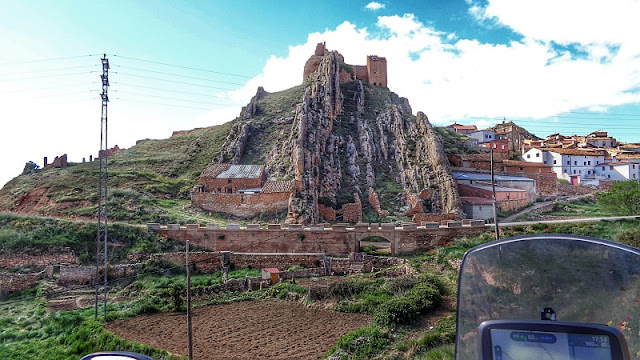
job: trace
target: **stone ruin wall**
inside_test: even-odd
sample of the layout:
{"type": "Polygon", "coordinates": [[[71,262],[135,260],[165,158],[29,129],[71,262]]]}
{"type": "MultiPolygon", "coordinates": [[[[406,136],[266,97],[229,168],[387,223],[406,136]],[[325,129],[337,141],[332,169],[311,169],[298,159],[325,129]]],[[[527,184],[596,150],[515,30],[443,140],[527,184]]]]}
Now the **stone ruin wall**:
{"type": "Polygon", "coordinates": [[[14,269],[30,267],[44,267],[50,265],[79,265],[80,263],[79,259],[74,254],[70,252],[41,255],[15,254],[3,254],[0,258],[0,268],[7,269],[14,269]]]}
{"type": "MultiPolygon", "coordinates": [[[[353,75],[344,70],[339,73],[339,81],[342,83],[354,80],[360,80],[368,83],[372,85],[387,87],[387,65],[386,58],[373,55],[367,56],[367,65],[349,65],[353,70],[353,75]]],[[[313,72],[317,70],[321,62],[322,57],[328,54],[325,42],[317,44],[313,55],[309,58],[305,64],[303,72],[303,81],[307,79],[313,72]]],[[[338,60],[344,64],[344,57],[338,54],[338,60]]]]}

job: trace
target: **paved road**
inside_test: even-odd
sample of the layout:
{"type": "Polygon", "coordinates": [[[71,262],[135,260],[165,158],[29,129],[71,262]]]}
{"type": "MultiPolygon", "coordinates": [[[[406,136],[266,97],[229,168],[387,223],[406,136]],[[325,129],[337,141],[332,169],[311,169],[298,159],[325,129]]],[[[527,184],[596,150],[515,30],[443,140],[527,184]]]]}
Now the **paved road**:
{"type": "MultiPolygon", "coordinates": [[[[608,221],[614,221],[632,219],[640,219],[640,215],[633,216],[624,216],[608,217],[586,218],[569,219],[557,220],[550,220],[514,222],[499,222],[499,227],[516,226],[522,225],[545,224],[575,223],[587,222],[608,221]]],[[[494,224],[486,224],[487,227],[494,227],[494,224]]]]}
{"type": "MultiPolygon", "coordinates": [[[[536,203],[536,204],[517,213],[511,215],[499,221],[507,223],[512,222],[522,215],[550,204],[555,201],[546,201],[544,202],[536,203]]],[[[580,195],[569,196],[561,200],[564,202],[567,202],[594,195],[595,194],[584,194],[580,195]]]]}

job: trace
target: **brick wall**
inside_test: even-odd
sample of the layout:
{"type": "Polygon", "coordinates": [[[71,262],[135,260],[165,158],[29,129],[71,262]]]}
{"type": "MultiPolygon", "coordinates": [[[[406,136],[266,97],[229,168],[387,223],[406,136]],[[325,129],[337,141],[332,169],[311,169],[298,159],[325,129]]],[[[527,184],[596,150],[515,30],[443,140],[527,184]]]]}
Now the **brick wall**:
{"type": "Polygon", "coordinates": [[[229,189],[230,192],[233,193],[240,189],[255,188],[260,188],[262,185],[262,178],[234,178],[230,179],[222,178],[212,178],[204,177],[199,179],[198,183],[205,186],[205,192],[226,192],[225,189],[229,189]]]}
{"type": "Polygon", "coordinates": [[[259,215],[263,213],[270,213],[282,211],[288,209],[289,193],[269,193],[247,194],[220,194],[200,192],[192,193],[192,205],[205,210],[230,214],[241,217],[251,217],[259,215]]]}
{"type": "Polygon", "coordinates": [[[415,213],[412,218],[412,222],[416,223],[416,224],[420,225],[424,222],[439,222],[443,220],[456,220],[456,215],[451,213],[447,214],[435,214],[419,213],[415,213]]]}

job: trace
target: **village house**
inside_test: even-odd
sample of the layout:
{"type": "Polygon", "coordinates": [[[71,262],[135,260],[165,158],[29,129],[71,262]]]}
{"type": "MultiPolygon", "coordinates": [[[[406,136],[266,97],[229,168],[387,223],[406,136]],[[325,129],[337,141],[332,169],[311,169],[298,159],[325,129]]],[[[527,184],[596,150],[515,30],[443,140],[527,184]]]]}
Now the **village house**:
{"type": "Polygon", "coordinates": [[[493,149],[494,153],[508,153],[509,151],[509,144],[508,140],[504,139],[495,139],[497,140],[492,140],[478,145],[482,148],[493,149]]]}
{"type": "Polygon", "coordinates": [[[640,179],[640,163],[629,161],[612,161],[595,167],[595,171],[596,175],[602,176],[604,179],[609,180],[619,181],[634,180],[640,179]]]}
{"type": "Polygon", "coordinates": [[[493,213],[493,204],[492,200],[486,198],[461,196],[462,206],[463,204],[463,210],[467,218],[477,220],[489,220],[494,218],[493,213]]]}
{"type": "Polygon", "coordinates": [[[454,123],[445,127],[445,128],[453,131],[460,134],[464,135],[468,135],[472,133],[477,132],[478,128],[474,125],[464,125],[458,124],[454,122],[454,123]]]}
{"type": "MultiPolygon", "coordinates": [[[[535,202],[537,198],[536,185],[536,180],[529,178],[516,176],[494,175],[494,182],[496,186],[503,188],[508,188],[520,190],[524,190],[527,203],[535,202]]],[[[453,172],[452,174],[457,184],[461,184],[473,186],[491,186],[491,173],[453,172]]]]}
{"type": "Polygon", "coordinates": [[[205,210],[242,217],[251,217],[266,213],[273,213],[287,210],[289,199],[295,188],[293,180],[284,181],[268,180],[264,165],[248,165],[210,164],[200,176],[192,192],[192,205],[205,210]]]}
{"type": "Polygon", "coordinates": [[[599,148],[610,148],[616,146],[616,140],[608,135],[607,131],[602,130],[598,130],[587,135],[584,140],[585,143],[599,148]]]}
{"type": "MultiPolygon", "coordinates": [[[[505,211],[515,210],[524,207],[528,204],[527,197],[527,191],[519,189],[495,186],[496,205],[500,210],[505,211]]],[[[472,185],[458,184],[458,191],[461,197],[475,197],[488,199],[492,199],[492,191],[493,189],[491,185],[472,185]]]]}
{"type": "Polygon", "coordinates": [[[551,166],[557,177],[571,182],[575,185],[580,183],[596,181],[595,174],[596,176],[595,167],[605,163],[606,152],[602,150],[573,149],[555,148],[532,148],[523,155],[524,160],[529,162],[542,163],[551,166]]]}
{"type": "Polygon", "coordinates": [[[495,132],[491,130],[479,130],[468,134],[467,136],[474,139],[477,139],[479,144],[480,144],[495,140],[495,132]]]}

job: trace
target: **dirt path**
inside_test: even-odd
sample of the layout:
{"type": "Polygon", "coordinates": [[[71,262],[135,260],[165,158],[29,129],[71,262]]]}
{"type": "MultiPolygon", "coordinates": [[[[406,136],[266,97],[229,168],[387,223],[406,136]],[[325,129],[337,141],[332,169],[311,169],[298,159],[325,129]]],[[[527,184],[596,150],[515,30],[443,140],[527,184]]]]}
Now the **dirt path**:
{"type": "MultiPolygon", "coordinates": [[[[327,310],[311,309],[297,303],[273,301],[246,301],[229,304],[212,306],[195,309],[193,316],[194,359],[319,359],[337,342],[338,338],[350,331],[367,325],[370,321],[370,317],[362,314],[345,314],[327,310]]],[[[187,356],[186,314],[161,313],[114,321],[106,326],[108,330],[121,337],[187,356]]]]}

